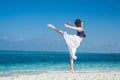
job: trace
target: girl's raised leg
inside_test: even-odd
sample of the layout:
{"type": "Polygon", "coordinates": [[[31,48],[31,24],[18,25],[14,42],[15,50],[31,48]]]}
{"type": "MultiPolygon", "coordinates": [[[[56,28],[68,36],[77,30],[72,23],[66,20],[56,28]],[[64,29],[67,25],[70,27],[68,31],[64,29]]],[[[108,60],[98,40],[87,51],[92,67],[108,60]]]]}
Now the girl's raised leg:
{"type": "Polygon", "coordinates": [[[54,26],[52,24],[48,24],[48,28],[49,27],[54,30],[61,34],[62,36],[64,32],[58,29],[54,26]]]}

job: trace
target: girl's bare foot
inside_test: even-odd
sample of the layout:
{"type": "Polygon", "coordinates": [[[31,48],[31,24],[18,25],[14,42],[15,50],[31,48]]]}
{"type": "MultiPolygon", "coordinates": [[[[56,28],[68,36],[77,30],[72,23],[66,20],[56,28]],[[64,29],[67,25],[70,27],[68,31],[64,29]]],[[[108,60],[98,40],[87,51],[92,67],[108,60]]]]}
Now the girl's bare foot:
{"type": "Polygon", "coordinates": [[[48,24],[48,28],[49,27],[53,29],[57,29],[51,24],[48,24]]]}

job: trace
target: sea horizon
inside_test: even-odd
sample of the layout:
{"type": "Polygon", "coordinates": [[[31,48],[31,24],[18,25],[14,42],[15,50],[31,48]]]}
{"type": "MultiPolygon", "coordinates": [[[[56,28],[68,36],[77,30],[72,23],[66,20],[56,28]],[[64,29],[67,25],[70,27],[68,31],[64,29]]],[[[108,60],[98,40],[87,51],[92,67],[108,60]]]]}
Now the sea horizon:
{"type": "MultiPolygon", "coordinates": [[[[61,52],[65,53],[63,52],[68,53],[70,52],[68,51],[48,51],[36,50],[0,50],[1,53],[2,51],[5,52],[54,52],[52,53],[60,52],[63,53],[61,52]]],[[[94,54],[92,53],[99,54],[120,54],[120,52],[75,52],[78,53],[86,53],[84,54],[88,53],[87,54],[89,53],[92,54],[90,53],[94,54]]]]}

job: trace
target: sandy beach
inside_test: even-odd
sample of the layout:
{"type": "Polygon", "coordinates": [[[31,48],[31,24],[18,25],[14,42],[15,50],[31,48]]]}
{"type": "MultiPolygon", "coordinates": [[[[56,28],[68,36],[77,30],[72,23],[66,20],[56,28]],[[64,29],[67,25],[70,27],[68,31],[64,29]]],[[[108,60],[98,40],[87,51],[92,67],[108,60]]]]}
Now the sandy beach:
{"type": "Polygon", "coordinates": [[[0,77],[0,80],[120,80],[120,72],[81,72],[77,71],[73,73],[71,73],[68,71],[49,71],[49,72],[38,74],[28,75],[24,75],[20,74],[22,75],[17,75],[4,77],[0,77]]]}

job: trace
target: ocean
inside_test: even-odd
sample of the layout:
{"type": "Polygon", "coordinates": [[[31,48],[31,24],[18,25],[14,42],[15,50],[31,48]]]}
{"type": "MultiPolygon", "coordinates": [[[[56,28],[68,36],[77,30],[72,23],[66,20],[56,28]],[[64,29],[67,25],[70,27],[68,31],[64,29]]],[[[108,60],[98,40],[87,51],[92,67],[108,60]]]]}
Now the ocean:
{"type": "MultiPolygon", "coordinates": [[[[69,71],[69,53],[67,52],[57,52],[33,51],[0,51],[0,76],[8,76],[20,74],[37,74],[44,73],[50,71],[69,71]]],[[[86,72],[103,72],[110,71],[108,72],[116,71],[120,71],[120,54],[112,53],[76,53],[77,58],[78,59],[74,61],[74,67],[75,71],[86,72]]]]}

